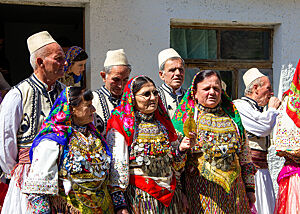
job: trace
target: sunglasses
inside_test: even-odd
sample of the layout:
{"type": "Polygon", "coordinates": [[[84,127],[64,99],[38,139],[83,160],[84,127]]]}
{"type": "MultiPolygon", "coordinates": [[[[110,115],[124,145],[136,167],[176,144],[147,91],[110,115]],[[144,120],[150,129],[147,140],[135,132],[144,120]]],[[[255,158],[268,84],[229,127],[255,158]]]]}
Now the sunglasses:
{"type": "Polygon", "coordinates": [[[142,96],[146,98],[150,98],[152,93],[154,96],[154,97],[158,97],[158,93],[159,94],[157,90],[152,90],[154,91],[147,91],[141,94],[136,94],[136,96],[142,96]]]}

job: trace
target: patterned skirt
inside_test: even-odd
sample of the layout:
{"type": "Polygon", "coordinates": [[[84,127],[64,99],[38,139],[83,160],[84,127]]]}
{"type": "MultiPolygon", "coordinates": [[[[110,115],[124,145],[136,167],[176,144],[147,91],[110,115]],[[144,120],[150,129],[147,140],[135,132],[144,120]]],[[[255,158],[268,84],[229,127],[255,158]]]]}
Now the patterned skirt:
{"type": "Polygon", "coordinates": [[[274,214],[290,214],[299,213],[300,211],[300,177],[298,173],[297,173],[280,180],[279,185],[278,195],[276,204],[274,214]]]}
{"type": "Polygon", "coordinates": [[[175,193],[169,206],[170,207],[167,207],[156,199],[146,192],[132,185],[127,186],[126,195],[126,200],[129,208],[129,212],[133,214],[180,214],[184,213],[183,208],[182,200],[180,191],[175,189],[175,193]]]}
{"type": "Polygon", "coordinates": [[[246,195],[245,187],[241,175],[236,179],[232,185],[230,192],[228,193],[220,186],[215,183],[208,180],[201,176],[197,170],[194,170],[198,172],[191,174],[185,173],[184,179],[184,183],[191,213],[220,214],[251,214],[248,199],[246,195]]]}
{"type": "Polygon", "coordinates": [[[61,213],[84,214],[95,214],[93,213],[102,214],[110,214],[114,213],[114,209],[110,195],[107,188],[106,184],[104,184],[101,190],[95,195],[88,191],[79,193],[75,193],[72,189],[67,196],[65,194],[64,189],[60,187],[59,196],[54,196],[50,197],[51,206],[53,213],[61,213]]]}

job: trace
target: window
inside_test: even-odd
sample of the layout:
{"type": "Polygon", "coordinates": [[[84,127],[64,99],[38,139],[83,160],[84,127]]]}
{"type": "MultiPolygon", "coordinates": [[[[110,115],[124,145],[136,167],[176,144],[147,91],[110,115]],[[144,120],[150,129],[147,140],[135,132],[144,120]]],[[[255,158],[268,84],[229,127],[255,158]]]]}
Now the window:
{"type": "Polygon", "coordinates": [[[269,76],[271,83],[273,78],[272,65],[272,40],[274,24],[263,24],[251,25],[235,23],[198,23],[172,19],[170,33],[170,47],[174,48],[184,59],[186,64],[186,77],[184,87],[187,88],[190,86],[193,76],[200,70],[207,69],[212,69],[218,71],[222,79],[227,86],[226,91],[233,100],[242,96],[244,92],[244,84],[242,78],[243,74],[249,69],[256,66],[263,73],[269,76]]]}

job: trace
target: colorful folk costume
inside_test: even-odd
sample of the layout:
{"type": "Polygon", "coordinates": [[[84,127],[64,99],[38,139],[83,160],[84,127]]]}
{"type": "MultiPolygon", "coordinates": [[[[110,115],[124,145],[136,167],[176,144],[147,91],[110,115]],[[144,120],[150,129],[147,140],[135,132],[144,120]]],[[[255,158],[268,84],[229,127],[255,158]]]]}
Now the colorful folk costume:
{"type": "Polygon", "coordinates": [[[176,132],[166,112],[160,99],[157,108],[153,114],[146,115],[134,109],[134,96],[132,92],[132,86],[136,78],[136,76],[127,83],[120,105],[112,113],[112,115],[108,122],[107,133],[107,142],[113,155],[112,162],[111,182],[112,188],[112,197],[116,211],[122,208],[126,208],[133,213],[151,213],[155,214],[162,213],[182,213],[182,205],[180,191],[177,191],[176,181],[173,170],[179,170],[184,167],[185,159],[185,155],[179,152],[176,132]]]}
{"type": "Polygon", "coordinates": [[[22,193],[24,185],[23,181],[26,178],[30,168],[29,152],[32,142],[38,133],[41,126],[44,120],[49,113],[54,102],[64,87],[58,80],[48,92],[47,90],[48,86],[40,81],[34,73],[32,76],[26,79],[11,89],[5,97],[1,105],[2,106],[0,116],[0,165],[3,170],[11,179],[8,191],[5,198],[3,206],[2,213],[9,214],[30,213],[28,206],[27,195],[22,193]]]}
{"type": "Polygon", "coordinates": [[[67,86],[81,86],[81,84],[80,82],[82,78],[82,75],[78,76],[73,73],[68,72],[69,68],[70,68],[74,61],[73,60],[83,51],[84,51],[81,47],[75,46],[73,46],[67,51],[65,59],[67,63],[64,67],[64,72],[65,72],[64,76],[60,79],[60,83],[61,82],[67,86]]]}
{"type": "Polygon", "coordinates": [[[194,83],[195,79],[199,73],[195,75],[191,86],[188,90],[176,111],[172,121],[176,130],[179,135],[179,139],[185,136],[183,129],[184,123],[189,117],[195,119],[197,130],[197,136],[196,145],[188,152],[187,157],[184,174],[182,176],[184,190],[188,199],[191,213],[221,213],[225,214],[232,213],[250,213],[249,202],[246,195],[246,191],[255,192],[254,176],[256,169],[251,160],[251,155],[249,146],[245,136],[245,132],[239,115],[234,105],[226,94],[222,92],[220,104],[214,108],[207,108],[197,103],[194,97],[194,83]]]}
{"type": "Polygon", "coordinates": [[[300,86],[299,82],[300,68],[300,61],[299,59],[290,89],[283,94],[283,100],[282,104],[279,108],[279,113],[276,126],[274,130],[274,142],[278,156],[285,157],[286,160],[284,165],[278,176],[277,180],[279,187],[277,199],[274,213],[279,214],[289,214],[300,213],[300,86]]]}
{"type": "Polygon", "coordinates": [[[171,118],[172,118],[176,110],[186,91],[182,88],[177,89],[175,93],[174,93],[172,88],[165,83],[160,87],[158,88],[159,94],[159,95],[161,98],[162,102],[170,117],[171,118]]]}
{"type": "Polygon", "coordinates": [[[24,185],[23,192],[29,194],[30,205],[34,213],[50,213],[50,209],[55,213],[89,214],[98,213],[113,213],[113,205],[107,187],[107,179],[109,171],[111,159],[111,155],[104,139],[101,135],[91,123],[81,127],[72,124],[69,103],[69,86],[60,95],[56,101],[49,115],[44,122],[40,131],[34,141],[30,151],[30,158],[32,162],[32,166],[24,185]]]}
{"type": "Polygon", "coordinates": [[[245,96],[240,99],[235,100],[234,103],[241,117],[247,136],[249,140],[249,145],[251,149],[252,160],[257,169],[257,173],[255,175],[255,190],[256,200],[255,205],[258,213],[273,214],[275,206],[275,194],[271,177],[268,167],[267,157],[268,153],[268,149],[270,145],[270,135],[275,125],[278,112],[275,108],[270,108],[269,107],[267,111],[263,111],[263,107],[259,106],[256,101],[250,98],[245,96]]]}

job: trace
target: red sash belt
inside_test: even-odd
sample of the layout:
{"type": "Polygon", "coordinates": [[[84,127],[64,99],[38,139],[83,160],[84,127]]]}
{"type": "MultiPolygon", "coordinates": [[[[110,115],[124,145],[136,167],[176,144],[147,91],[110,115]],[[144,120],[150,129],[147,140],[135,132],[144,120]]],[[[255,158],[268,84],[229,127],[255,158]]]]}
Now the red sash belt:
{"type": "Polygon", "coordinates": [[[259,169],[268,169],[267,155],[268,153],[267,151],[263,151],[255,150],[251,149],[252,161],[255,166],[259,169]]]}
{"type": "MultiPolygon", "coordinates": [[[[25,147],[27,148],[19,148],[18,159],[18,163],[16,164],[11,172],[11,176],[12,178],[15,174],[15,178],[17,182],[17,186],[21,188],[21,186],[23,182],[23,176],[25,164],[30,164],[31,162],[30,163],[29,153],[30,147],[25,147]],[[21,168],[17,170],[17,169],[20,165],[21,167],[21,168]]],[[[27,172],[24,173],[28,173],[29,172],[29,168],[27,172]]]]}
{"type": "Polygon", "coordinates": [[[168,208],[170,204],[173,196],[175,192],[176,184],[176,179],[174,175],[173,174],[172,180],[170,186],[170,191],[166,188],[159,186],[153,179],[144,177],[145,176],[134,175],[130,175],[130,184],[135,186],[140,189],[146,192],[155,198],[162,203],[168,208]]]}

